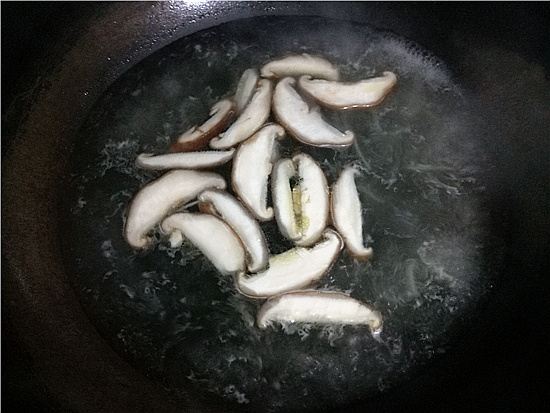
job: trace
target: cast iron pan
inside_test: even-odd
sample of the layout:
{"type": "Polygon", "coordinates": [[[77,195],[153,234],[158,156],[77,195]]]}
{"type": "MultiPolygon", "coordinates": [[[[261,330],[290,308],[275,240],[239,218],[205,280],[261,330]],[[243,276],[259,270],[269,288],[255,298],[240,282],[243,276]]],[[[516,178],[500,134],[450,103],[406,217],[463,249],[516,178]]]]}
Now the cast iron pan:
{"type": "Polygon", "coordinates": [[[475,125],[479,127],[479,140],[488,166],[483,168],[485,249],[483,270],[488,272],[486,288],[445,344],[445,352],[435,355],[394,386],[337,408],[347,411],[400,411],[409,407],[432,411],[474,409],[508,411],[543,409],[548,400],[537,375],[544,370],[545,321],[549,315],[543,299],[548,288],[548,165],[549,159],[548,8],[543,5],[467,5],[347,3],[276,3],[212,3],[200,4],[162,3],[35,5],[3,5],[3,53],[16,42],[23,42],[25,53],[10,53],[3,66],[3,97],[3,121],[2,233],[3,251],[2,303],[3,315],[3,410],[8,411],[194,411],[222,411],[241,408],[230,400],[200,396],[192,389],[177,391],[168,383],[160,383],[108,336],[106,325],[94,318],[103,308],[92,308],[81,289],[83,285],[74,270],[85,273],[67,257],[71,235],[79,225],[67,225],[64,206],[74,187],[75,152],[90,113],[99,113],[107,88],[112,84],[111,92],[125,83],[112,83],[149,55],[180,38],[233,20],[262,16],[314,16],[369,25],[415,42],[440,60],[477,111],[475,125]],[[17,29],[20,20],[33,16],[29,34],[17,29]],[[39,65],[26,64],[44,46],[39,65]],[[62,31],[53,22],[71,29],[62,31]]]}

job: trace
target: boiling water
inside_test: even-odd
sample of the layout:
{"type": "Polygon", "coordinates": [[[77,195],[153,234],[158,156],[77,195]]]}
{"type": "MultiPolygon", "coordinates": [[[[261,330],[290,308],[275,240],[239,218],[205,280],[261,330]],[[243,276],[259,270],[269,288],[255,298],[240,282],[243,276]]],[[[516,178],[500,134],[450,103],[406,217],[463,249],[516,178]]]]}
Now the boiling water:
{"type": "MultiPolygon", "coordinates": [[[[258,18],[227,24],[184,38],[148,58],[120,78],[96,105],[74,149],[75,162],[64,210],[68,262],[73,270],[73,283],[92,322],[113,347],[139,369],[176,393],[191,386],[249,411],[307,410],[339,406],[365,395],[389,389],[445,348],[453,334],[461,331],[488,286],[482,186],[479,180],[486,162],[477,142],[481,132],[462,90],[454,84],[443,64],[417,46],[389,34],[365,27],[317,19],[258,18]],[[124,242],[122,231],[126,207],[134,193],[161,173],[137,169],[133,163],[140,152],[165,153],[177,134],[207,119],[210,106],[233,93],[242,71],[290,53],[304,52],[325,56],[340,67],[343,80],[353,81],[391,71],[398,75],[398,87],[380,107],[343,113],[325,112],[324,117],[342,130],[349,129],[357,133],[356,145],[341,151],[305,147],[287,137],[282,144],[281,154],[288,155],[299,149],[312,155],[320,164],[331,184],[345,165],[354,163],[362,173],[356,180],[363,208],[365,238],[374,249],[374,257],[365,263],[354,260],[344,251],[316,288],[345,292],[376,307],[384,316],[383,332],[373,337],[365,327],[300,325],[278,325],[262,332],[253,323],[261,302],[238,294],[231,278],[218,275],[212,265],[189,243],[175,250],[157,233],[158,242],[145,251],[134,251],[124,242]]],[[[262,224],[272,253],[280,253],[292,246],[279,235],[275,222],[262,224]]],[[[216,169],[228,178],[230,164],[216,169]]]]}

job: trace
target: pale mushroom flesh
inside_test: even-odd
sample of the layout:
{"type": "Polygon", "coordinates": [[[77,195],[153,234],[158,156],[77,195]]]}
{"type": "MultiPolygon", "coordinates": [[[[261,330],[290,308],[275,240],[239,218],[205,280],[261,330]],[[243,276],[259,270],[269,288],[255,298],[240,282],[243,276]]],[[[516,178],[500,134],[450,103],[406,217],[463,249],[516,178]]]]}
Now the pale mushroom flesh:
{"type": "Polygon", "coordinates": [[[231,175],[233,189],[243,203],[259,221],[270,221],[274,215],[273,208],[268,205],[268,183],[273,167],[273,162],[278,158],[278,140],[285,136],[284,128],[277,124],[266,124],[250,138],[240,144],[234,156],[231,175]]]}
{"type": "Polygon", "coordinates": [[[339,80],[339,69],[327,60],[318,56],[313,56],[306,53],[298,55],[292,55],[279,59],[274,60],[269,62],[262,67],[260,71],[262,77],[271,78],[282,78],[288,76],[292,76],[309,75],[315,78],[331,80],[339,80]]]}
{"type": "Polygon", "coordinates": [[[234,123],[224,132],[211,140],[209,144],[212,149],[226,149],[235,146],[253,135],[256,131],[262,127],[269,117],[271,110],[271,105],[273,90],[273,85],[271,81],[267,79],[261,79],[258,83],[257,89],[246,107],[234,123]]]}
{"type": "Polygon", "coordinates": [[[170,148],[170,152],[184,152],[195,151],[207,145],[209,141],[223,131],[229,124],[233,117],[235,109],[235,103],[229,99],[224,99],[213,105],[209,113],[210,118],[200,126],[194,126],[179,136],[170,148]]]}
{"type": "Polygon", "coordinates": [[[397,78],[395,74],[386,70],[382,76],[363,80],[351,83],[345,83],[320,79],[314,79],[307,75],[300,77],[298,84],[300,89],[312,97],[321,105],[334,110],[341,110],[353,108],[367,108],[380,104],[392,90],[395,86],[397,82],[397,78]]]}
{"type": "Polygon", "coordinates": [[[324,120],[318,108],[311,108],[301,95],[297,91],[294,86],[296,82],[295,78],[287,77],[277,83],[273,96],[273,111],[278,121],[294,138],[303,143],[314,146],[323,147],[343,148],[352,144],[355,139],[355,134],[349,130],[342,132],[324,120]]]}
{"type": "Polygon", "coordinates": [[[256,320],[258,326],[263,330],[274,323],[310,323],[356,325],[367,325],[373,333],[381,329],[383,321],[381,313],[369,305],[353,298],[346,294],[336,292],[315,290],[292,292],[275,296],[266,301],[259,309],[256,320]]]}
{"type": "Polygon", "coordinates": [[[161,226],[161,231],[172,238],[182,238],[188,240],[201,251],[202,254],[207,257],[222,275],[227,275],[234,274],[243,270],[245,266],[245,250],[239,238],[228,224],[218,217],[208,214],[183,212],[171,215],[162,221],[161,226]]]}
{"type": "Polygon", "coordinates": [[[243,72],[240,79],[235,92],[234,99],[236,106],[236,114],[239,115],[249,103],[253,95],[257,85],[260,78],[259,71],[254,68],[249,68],[243,72]]]}
{"type": "Polygon", "coordinates": [[[222,275],[233,275],[238,292],[252,298],[268,298],[257,314],[257,325],[263,329],[275,322],[367,325],[374,331],[381,329],[382,317],[374,308],[345,294],[326,291],[306,290],[328,273],[344,247],[353,258],[366,259],[372,257],[372,248],[363,245],[362,209],[355,181],[358,170],[350,165],[344,169],[330,190],[323,170],[310,155],[299,152],[290,158],[279,159],[280,140],[287,132],[300,143],[311,146],[343,149],[354,143],[356,134],[349,130],[343,132],[325,120],[320,107],[336,110],[371,107],[381,103],[396,85],[397,77],[391,72],[383,72],[382,76],[349,83],[341,82],[338,68],[326,59],[304,53],[270,61],[259,69],[251,68],[244,71],[232,98],[221,100],[212,107],[207,121],[184,132],[171,147],[171,153],[160,155],[140,154],[136,160],[137,167],[157,170],[174,169],[141,189],[133,198],[128,208],[124,228],[125,240],[135,248],[143,248],[150,244],[149,234],[157,224],[174,249],[187,240],[200,250],[222,275]],[[281,234],[297,246],[285,252],[270,256],[267,241],[259,222],[274,218],[281,234]],[[231,160],[232,195],[225,191],[227,185],[220,174],[192,170],[217,167],[231,160]],[[181,212],[182,208],[191,208],[196,197],[200,212],[181,212]],[[279,124],[267,123],[272,112],[279,124]],[[197,151],[207,145],[214,150],[197,151]],[[273,207],[269,206],[269,188],[273,207]]]}
{"type": "Polygon", "coordinates": [[[332,229],[327,229],[323,235],[323,240],[311,248],[297,247],[280,254],[273,256],[269,259],[268,270],[252,275],[237,274],[237,287],[243,294],[253,297],[267,297],[307,287],[327,273],[338,256],[343,246],[342,238],[332,229]]]}
{"type": "Polygon", "coordinates": [[[145,169],[157,170],[176,169],[201,169],[210,168],[221,165],[230,161],[233,157],[235,149],[231,149],[224,151],[210,151],[188,152],[171,153],[158,155],[147,153],[139,154],[136,160],[136,166],[145,169]]]}
{"type": "Polygon", "coordinates": [[[326,178],[323,171],[312,157],[303,153],[298,153],[291,160],[285,159],[278,163],[272,181],[273,185],[272,194],[277,223],[282,234],[300,246],[311,246],[320,238],[327,225],[329,214],[329,193],[326,178]]]}
{"type": "Polygon", "coordinates": [[[344,240],[347,249],[351,256],[364,260],[370,258],[373,253],[372,248],[363,246],[363,231],[362,208],[355,182],[355,176],[359,174],[358,170],[352,166],[346,166],[333,186],[331,196],[331,210],[332,222],[344,240]]]}
{"type": "Polygon", "coordinates": [[[279,160],[274,167],[271,181],[273,206],[278,227],[282,235],[289,240],[295,241],[299,239],[301,235],[300,227],[297,221],[297,215],[294,208],[295,203],[294,200],[295,196],[293,192],[292,181],[296,174],[296,166],[291,159],[285,158],[279,160]]]}
{"type": "Polygon", "coordinates": [[[327,181],[324,173],[317,162],[310,156],[304,153],[300,153],[291,158],[296,166],[297,164],[297,180],[296,184],[293,188],[294,202],[294,210],[297,215],[297,221],[299,225],[301,237],[294,242],[300,246],[311,246],[320,238],[327,225],[329,217],[329,191],[327,181]]]}
{"type": "Polygon", "coordinates": [[[226,183],[222,176],[216,173],[210,172],[177,169],[170,171],[143,187],[135,194],[128,207],[124,228],[124,236],[127,242],[134,248],[145,248],[150,244],[149,233],[165,216],[173,211],[178,207],[193,199],[201,192],[208,188],[226,189],[226,183]]]}
{"type": "Polygon", "coordinates": [[[221,217],[234,231],[239,237],[247,253],[247,263],[248,271],[253,273],[262,270],[267,266],[269,254],[267,243],[259,224],[243,205],[231,195],[225,191],[215,190],[206,190],[198,196],[200,211],[208,211],[221,217]]]}

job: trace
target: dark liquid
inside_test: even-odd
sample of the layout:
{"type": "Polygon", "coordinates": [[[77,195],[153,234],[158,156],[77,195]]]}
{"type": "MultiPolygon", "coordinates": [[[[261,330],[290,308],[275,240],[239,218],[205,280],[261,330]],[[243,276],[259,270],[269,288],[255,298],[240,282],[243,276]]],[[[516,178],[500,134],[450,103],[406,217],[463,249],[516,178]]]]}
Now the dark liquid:
{"type": "MultiPolygon", "coordinates": [[[[255,412],[286,409],[311,409],[340,405],[393,386],[437,353],[443,352],[454,333],[462,332],[488,285],[483,205],[484,193],[478,178],[483,174],[483,154],[476,145],[480,131],[462,90],[452,82],[441,62],[403,39],[365,27],[311,18],[294,18],[249,19],[222,25],[179,40],[151,56],[122,76],[96,105],[74,149],[73,181],[65,205],[67,261],[73,270],[73,281],[87,314],[107,341],[137,368],[174,391],[196,385],[198,391],[211,393],[255,412]],[[253,323],[261,301],[245,298],[237,292],[230,277],[222,277],[196,249],[187,243],[180,249],[171,249],[166,239],[159,239],[148,251],[133,251],[122,238],[125,210],[133,194],[161,173],[141,170],[134,166],[135,157],[142,152],[165,153],[176,135],[207,119],[210,107],[219,100],[232,95],[242,72],[288,54],[304,52],[324,56],[341,68],[341,79],[351,82],[392,70],[398,77],[397,88],[380,107],[342,113],[324,111],[325,118],[342,130],[351,129],[357,134],[357,144],[342,151],[306,147],[287,137],[282,144],[283,157],[301,149],[318,160],[331,185],[345,165],[353,163],[364,173],[356,179],[363,208],[363,234],[375,252],[370,262],[355,261],[344,251],[317,288],[345,292],[380,309],[384,319],[383,331],[376,337],[363,327],[287,325],[261,331],[253,323]]],[[[263,224],[272,254],[292,247],[278,232],[275,222],[263,224]]],[[[229,185],[230,164],[216,169],[226,177],[229,185]]]]}

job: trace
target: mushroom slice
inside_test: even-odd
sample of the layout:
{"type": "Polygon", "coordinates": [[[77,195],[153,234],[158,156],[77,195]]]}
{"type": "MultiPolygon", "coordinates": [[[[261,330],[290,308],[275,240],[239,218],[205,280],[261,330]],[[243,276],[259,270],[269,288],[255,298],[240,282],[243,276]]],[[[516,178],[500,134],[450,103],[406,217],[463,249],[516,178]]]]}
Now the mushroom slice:
{"type": "Polygon", "coordinates": [[[235,108],[235,103],[228,99],[220,101],[213,105],[210,111],[210,118],[200,126],[194,126],[187,131],[180,135],[170,148],[170,152],[187,152],[197,150],[208,144],[211,139],[216,136],[227,127],[233,116],[235,108]]]}
{"type": "Polygon", "coordinates": [[[213,264],[220,273],[224,275],[233,274],[243,270],[245,266],[245,251],[238,237],[228,224],[218,217],[209,214],[184,212],[186,213],[176,213],[163,220],[161,224],[161,230],[172,238],[180,236],[175,234],[180,233],[183,238],[187,239],[201,251],[213,264]]]}
{"type": "Polygon", "coordinates": [[[323,276],[328,271],[342,249],[343,243],[341,238],[334,230],[328,229],[323,234],[325,239],[311,248],[297,247],[280,254],[273,256],[269,259],[268,269],[255,275],[248,276],[241,273],[237,275],[237,286],[244,295],[255,297],[267,297],[306,287],[323,276]]]}
{"type": "Polygon", "coordinates": [[[304,91],[315,99],[318,103],[331,109],[338,110],[353,108],[365,108],[377,105],[384,99],[397,83],[397,78],[395,74],[386,70],[381,77],[367,79],[352,83],[344,83],[319,79],[313,79],[308,74],[299,78],[299,87],[304,91]]]}
{"type": "Polygon", "coordinates": [[[232,180],[233,188],[239,198],[258,220],[265,221],[270,220],[274,217],[273,209],[267,206],[268,184],[268,180],[273,167],[272,163],[278,156],[277,139],[281,139],[285,134],[284,128],[277,124],[267,124],[254,134],[251,138],[240,144],[235,154],[232,169],[232,180]]]}
{"type": "Polygon", "coordinates": [[[219,215],[234,231],[240,238],[247,253],[248,259],[248,270],[253,273],[262,270],[267,266],[269,253],[267,243],[264,235],[258,223],[240,202],[228,193],[224,191],[216,190],[207,190],[198,195],[199,205],[201,212],[207,211],[215,215],[219,215]]]}
{"type": "Polygon", "coordinates": [[[194,198],[201,192],[208,188],[226,189],[226,181],[217,173],[188,170],[173,170],[163,175],[156,180],[151,182],[138,191],[130,202],[124,227],[124,236],[127,242],[134,248],[143,248],[149,245],[150,241],[147,235],[162,218],[176,208],[194,198]]]}
{"type": "Polygon", "coordinates": [[[271,104],[273,87],[272,82],[266,79],[262,79],[258,82],[258,86],[253,96],[248,104],[236,121],[222,134],[218,137],[214,138],[210,141],[210,147],[214,149],[226,149],[234,146],[250,137],[265,123],[269,116],[271,109],[271,104]]]}
{"type": "Polygon", "coordinates": [[[352,166],[346,166],[335,183],[332,188],[331,201],[331,208],[332,222],[344,240],[346,247],[351,255],[358,259],[364,260],[370,258],[373,253],[372,248],[363,246],[361,205],[354,178],[360,172],[352,166]]]}
{"type": "Polygon", "coordinates": [[[375,332],[382,327],[382,317],[381,313],[369,305],[342,293],[327,291],[309,290],[284,294],[273,297],[266,301],[259,309],[256,320],[258,326],[263,330],[274,322],[285,323],[309,323],[332,324],[361,325],[368,325],[371,331],[375,332]]]}
{"type": "Polygon", "coordinates": [[[273,110],[278,120],[293,137],[305,144],[322,147],[343,147],[351,145],[354,141],[356,135],[351,131],[341,132],[323,119],[318,108],[311,109],[294,87],[296,80],[292,78],[288,77],[281,80],[275,88],[273,99],[273,110]]]}
{"type": "Polygon", "coordinates": [[[297,221],[300,231],[301,237],[294,242],[300,246],[311,246],[320,238],[327,225],[329,217],[329,191],[327,181],[325,175],[319,165],[311,156],[301,153],[294,156],[292,159],[297,168],[298,180],[297,184],[293,189],[295,210],[299,213],[297,221]],[[299,205],[298,209],[295,205],[299,205]]]}
{"type": "Polygon", "coordinates": [[[272,176],[272,198],[277,224],[282,235],[286,238],[293,241],[298,240],[301,236],[295,213],[292,180],[296,174],[296,167],[292,159],[281,159],[275,165],[272,176]]]}
{"type": "Polygon", "coordinates": [[[202,169],[220,165],[225,163],[232,159],[235,150],[231,149],[226,151],[205,151],[195,152],[175,153],[156,155],[145,153],[140,154],[136,160],[136,165],[141,168],[146,169],[160,170],[171,169],[202,169]]]}
{"type": "Polygon", "coordinates": [[[286,159],[277,164],[272,181],[273,186],[272,194],[277,222],[280,230],[283,235],[300,246],[311,246],[320,238],[327,224],[329,216],[329,193],[326,178],[322,170],[312,157],[303,153],[299,153],[290,160],[286,159]]]}
{"type": "Polygon", "coordinates": [[[324,58],[304,53],[300,55],[292,55],[269,62],[262,67],[260,72],[262,77],[271,78],[280,78],[290,76],[311,75],[311,77],[337,81],[339,77],[339,72],[338,68],[324,58]]]}
{"type": "Polygon", "coordinates": [[[238,116],[247,105],[251,99],[255,90],[260,77],[258,70],[254,68],[251,68],[244,71],[240,79],[234,96],[234,100],[236,104],[236,112],[238,116]]]}

